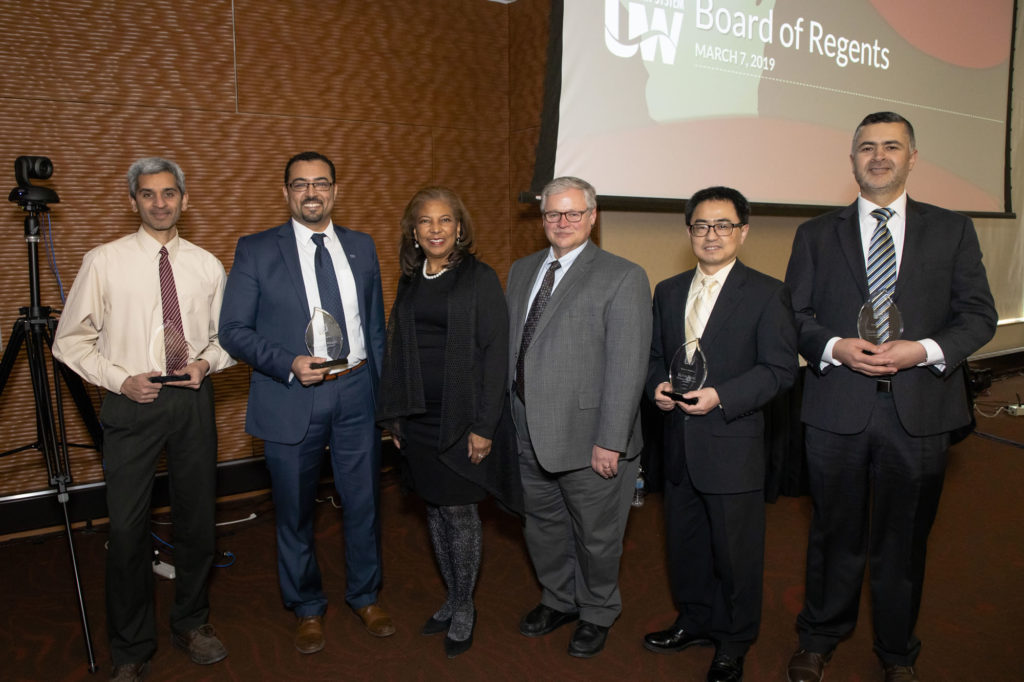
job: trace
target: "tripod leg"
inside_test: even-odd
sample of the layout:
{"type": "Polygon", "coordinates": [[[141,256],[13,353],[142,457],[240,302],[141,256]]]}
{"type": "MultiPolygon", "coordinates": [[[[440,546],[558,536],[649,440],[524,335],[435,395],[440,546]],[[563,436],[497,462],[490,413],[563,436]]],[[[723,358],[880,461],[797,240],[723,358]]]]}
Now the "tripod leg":
{"type": "Polygon", "coordinates": [[[96,664],[92,642],[89,623],[82,588],[76,553],[68,509],[68,496],[65,492],[58,495],[63,498],[61,502],[63,510],[68,545],[79,608],[79,612],[88,661],[88,669],[90,673],[95,673],[98,668],[96,664]]]}
{"type": "Polygon", "coordinates": [[[0,360],[0,395],[2,395],[5,386],[16,359],[20,351],[25,339],[25,328],[27,325],[25,318],[22,318],[15,321],[8,343],[0,360]]]}

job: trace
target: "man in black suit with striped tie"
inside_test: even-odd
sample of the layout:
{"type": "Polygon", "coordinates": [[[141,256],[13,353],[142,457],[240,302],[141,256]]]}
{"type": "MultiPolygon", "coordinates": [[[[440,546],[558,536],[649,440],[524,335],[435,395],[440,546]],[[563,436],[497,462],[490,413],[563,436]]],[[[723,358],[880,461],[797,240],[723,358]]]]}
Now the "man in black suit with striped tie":
{"type": "Polygon", "coordinates": [[[890,111],[867,115],[855,132],[850,159],[860,193],[855,203],[804,223],[797,231],[787,272],[799,337],[799,351],[808,363],[802,408],[811,494],[814,504],[807,557],[805,605],[797,621],[801,645],[787,667],[789,682],[819,682],[835,647],[855,626],[865,565],[869,561],[875,650],[883,665],[886,682],[912,682],[918,679],[914,666],[921,644],[913,632],[920,606],[927,540],[938,507],[951,431],[969,424],[971,416],[964,385],[966,360],[993,336],[997,318],[972,220],[964,216],[908,198],[904,187],[917,158],[913,128],[905,118],[890,111]],[[875,343],[859,338],[857,316],[864,302],[889,297],[902,316],[902,335],[893,317],[877,320],[881,335],[875,343]]]}

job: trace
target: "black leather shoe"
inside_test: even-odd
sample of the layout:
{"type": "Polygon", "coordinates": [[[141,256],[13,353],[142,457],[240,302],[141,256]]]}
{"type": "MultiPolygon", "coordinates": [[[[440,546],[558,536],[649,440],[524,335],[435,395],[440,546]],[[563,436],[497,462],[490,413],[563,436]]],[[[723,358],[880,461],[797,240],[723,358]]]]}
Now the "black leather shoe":
{"type": "Polygon", "coordinates": [[[601,652],[605,644],[609,628],[584,621],[580,621],[577,625],[569,645],[568,653],[573,656],[581,658],[589,658],[601,652]]]}
{"type": "Polygon", "coordinates": [[[743,673],[743,656],[731,657],[722,653],[717,653],[712,662],[706,677],[707,682],[741,682],[743,673]]]}
{"type": "Polygon", "coordinates": [[[578,612],[561,612],[540,603],[520,620],[519,629],[524,636],[535,637],[546,635],[564,625],[577,620],[579,616],[578,612]]]}
{"type": "Polygon", "coordinates": [[[672,653],[681,651],[691,646],[709,646],[713,643],[711,639],[705,635],[690,633],[683,628],[675,625],[665,630],[645,634],[643,646],[650,651],[658,653],[672,653]]]}
{"type": "Polygon", "coordinates": [[[832,652],[822,653],[812,652],[801,648],[795,652],[788,663],[787,676],[788,682],[821,682],[825,666],[832,656],[832,652]]]}
{"type": "Polygon", "coordinates": [[[432,635],[447,631],[451,624],[451,618],[444,620],[438,620],[431,616],[421,629],[421,635],[432,635]]]}

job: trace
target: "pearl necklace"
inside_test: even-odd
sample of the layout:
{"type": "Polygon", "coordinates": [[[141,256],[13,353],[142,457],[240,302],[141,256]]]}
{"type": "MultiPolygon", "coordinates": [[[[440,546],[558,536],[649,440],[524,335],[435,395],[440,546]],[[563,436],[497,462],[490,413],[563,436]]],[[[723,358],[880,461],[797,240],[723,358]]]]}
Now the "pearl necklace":
{"type": "Polygon", "coordinates": [[[423,262],[422,273],[424,278],[430,280],[435,279],[449,271],[447,267],[438,272],[430,275],[427,271],[427,262],[426,258],[423,262]]]}

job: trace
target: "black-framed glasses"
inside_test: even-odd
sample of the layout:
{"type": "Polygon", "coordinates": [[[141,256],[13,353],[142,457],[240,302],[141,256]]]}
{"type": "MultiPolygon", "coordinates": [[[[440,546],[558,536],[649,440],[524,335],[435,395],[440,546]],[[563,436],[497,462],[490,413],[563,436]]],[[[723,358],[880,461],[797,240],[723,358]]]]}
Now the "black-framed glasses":
{"type": "Polygon", "coordinates": [[[569,223],[579,223],[585,215],[593,209],[588,208],[583,211],[575,210],[561,212],[559,211],[546,211],[541,214],[545,223],[559,223],[563,216],[569,223]]]}
{"type": "Polygon", "coordinates": [[[322,180],[312,181],[295,180],[287,185],[292,192],[299,193],[305,192],[311,185],[316,192],[326,192],[332,187],[333,183],[329,181],[322,180]]]}
{"type": "Polygon", "coordinates": [[[713,226],[716,236],[729,236],[734,229],[743,227],[746,223],[734,223],[721,221],[712,223],[702,222],[697,222],[689,225],[688,228],[691,234],[697,237],[705,237],[713,226]]]}

